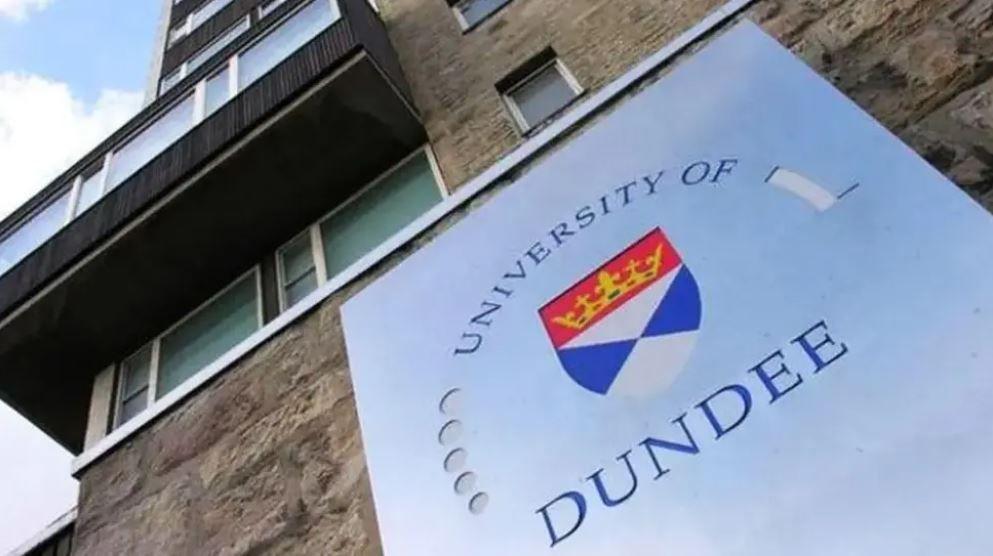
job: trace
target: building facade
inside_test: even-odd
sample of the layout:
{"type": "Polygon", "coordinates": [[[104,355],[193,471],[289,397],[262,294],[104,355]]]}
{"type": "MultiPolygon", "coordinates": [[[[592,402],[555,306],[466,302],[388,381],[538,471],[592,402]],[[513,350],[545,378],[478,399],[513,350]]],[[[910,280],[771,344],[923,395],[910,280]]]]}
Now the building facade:
{"type": "Polygon", "coordinates": [[[381,554],[339,314],[341,303],[444,230],[542,158],[580,133],[741,18],[751,19],[791,49],[986,207],[993,201],[993,2],[986,0],[214,0],[167,1],[160,48],[146,108],[0,225],[0,396],[76,455],[72,472],[81,482],[72,554],[381,554]]]}

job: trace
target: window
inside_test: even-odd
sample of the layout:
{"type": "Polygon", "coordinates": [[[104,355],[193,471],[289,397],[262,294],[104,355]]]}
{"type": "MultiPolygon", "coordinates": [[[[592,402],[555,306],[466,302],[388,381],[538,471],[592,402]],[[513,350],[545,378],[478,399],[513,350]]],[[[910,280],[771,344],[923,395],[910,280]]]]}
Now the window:
{"type": "MultiPolygon", "coordinates": [[[[71,189],[0,239],[0,274],[4,273],[48,239],[72,218],[92,206],[100,197],[118,186],[188,132],[198,122],[215,111],[246,86],[253,82],[339,19],[340,13],[336,3],[331,0],[313,0],[273,26],[273,30],[251,46],[217,67],[212,75],[194,86],[177,102],[142,130],[133,135],[104,157],[104,169],[89,173],[64,187],[71,189]]],[[[160,84],[161,94],[179,83],[198,67],[207,62],[250,28],[250,18],[246,16],[217,39],[163,78],[160,84]]]]}
{"type": "Polygon", "coordinates": [[[120,426],[141,412],[153,401],[162,397],[246,338],[261,327],[261,301],[259,297],[258,272],[254,270],[238,280],[166,332],[118,365],[118,387],[115,426],[120,426]]]}
{"type": "Polygon", "coordinates": [[[165,94],[169,90],[177,84],[183,79],[184,75],[185,63],[178,68],[174,70],[161,79],[159,95],[165,94]]]}
{"type": "Polygon", "coordinates": [[[258,17],[261,19],[269,15],[286,2],[286,0],[271,0],[267,2],[262,4],[258,9],[258,17]]]}
{"type": "Polygon", "coordinates": [[[231,72],[227,66],[222,71],[207,79],[204,88],[204,117],[208,116],[218,109],[229,100],[230,96],[231,82],[231,72]]]}
{"type": "Polygon", "coordinates": [[[156,393],[157,398],[170,391],[201,369],[215,360],[261,327],[260,301],[258,291],[257,273],[253,271],[215,298],[161,338],[156,393]]]}
{"type": "Polygon", "coordinates": [[[160,95],[165,93],[198,68],[203,65],[218,53],[233,42],[250,28],[250,18],[246,16],[184,62],[177,68],[164,77],[160,83],[160,95]]]}
{"type": "Polygon", "coordinates": [[[81,177],[76,202],[76,206],[73,212],[73,216],[81,214],[96,202],[100,197],[102,193],[102,168],[95,171],[87,177],[81,177]]]}
{"type": "Polygon", "coordinates": [[[66,223],[67,219],[71,193],[66,190],[37,212],[0,242],[0,273],[4,272],[10,268],[37,248],[50,238],[66,223]]]}
{"type": "Polygon", "coordinates": [[[334,276],[377,247],[428,210],[442,199],[442,194],[429,159],[424,150],[420,152],[330,216],[320,225],[327,276],[334,276]]]}
{"type": "Polygon", "coordinates": [[[152,344],[149,344],[130,357],[124,360],[119,366],[118,383],[118,406],[116,411],[115,424],[118,426],[128,421],[147,407],[151,396],[149,391],[152,360],[152,344]]]}
{"type": "Polygon", "coordinates": [[[510,111],[521,129],[526,132],[542,124],[572,102],[582,91],[578,83],[561,61],[554,56],[554,52],[547,51],[521,68],[525,71],[514,72],[523,75],[519,80],[512,77],[497,86],[501,92],[510,111]]]}
{"type": "Polygon", "coordinates": [[[183,38],[189,35],[192,31],[200,26],[233,1],[234,0],[211,0],[189,14],[185,20],[179,25],[171,29],[169,35],[169,45],[170,47],[183,38]]]}
{"type": "Polygon", "coordinates": [[[194,123],[194,99],[192,93],[182,100],[113,153],[107,180],[107,190],[114,188],[154,158],[188,131],[194,123]]]}
{"type": "Polygon", "coordinates": [[[453,3],[453,8],[462,27],[466,30],[470,29],[510,2],[510,0],[459,0],[453,3]]]}
{"type": "MultiPolygon", "coordinates": [[[[373,250],[434,206],[444,197],[444,191],[428,148],[417,151],[339,208],[292,239],[275,253],[279,311],[286,310],[314,291],[322,284],[373,250]]],[[[183,319],[117,365],[117,392],[115,397],[114,424],[117,428],[143,411],[154,401],[169,393],[260,329],[263,324],[263,291],[273,291],[262,287],[262,276],[257,267],[233,283],[183,319]]]]}
{"type": "Polygon", "coordinates": [[[340,17],[336,3],[325,0],[314,0],[290,16],[257,42],[240,54],[238,61],[238,89],[242,90],[273,68],[288,56],[307,43],[340,17]]]}
{"type": "Polygon", "coordinates": [[[277,268],[280,285],[280,307],[284,309],[293,305],[317,288],[319,281],[314,253],[312,235],[310,229],[293,240],[279,251],[277,255],[277,268]]]}
{"type": "Polygon", "coordinates": [[[376,248],[439,202],[443,197],[444,189],[439,180],[429,150],[419,150],[395,168],[316,224],[277,251],[276,256],[280,309],[284,310],[294,305],[321,285],[376,248]]]}

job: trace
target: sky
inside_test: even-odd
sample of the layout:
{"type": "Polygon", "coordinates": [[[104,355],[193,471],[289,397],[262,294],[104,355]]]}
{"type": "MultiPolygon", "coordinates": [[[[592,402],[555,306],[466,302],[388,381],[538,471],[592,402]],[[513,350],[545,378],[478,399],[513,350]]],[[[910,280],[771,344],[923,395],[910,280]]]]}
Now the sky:
{"type": "MultiPolygon", "coordinates": [[[[138,111],[142,103],[161,4],[160,0],[0,0],[0,218],[6,216],[138,111]]],[[[75,505],[77,484],[69,475],[70,455],[11,409],[0,402],[0,496],[0,555],[16,547],[75,505]]]]}

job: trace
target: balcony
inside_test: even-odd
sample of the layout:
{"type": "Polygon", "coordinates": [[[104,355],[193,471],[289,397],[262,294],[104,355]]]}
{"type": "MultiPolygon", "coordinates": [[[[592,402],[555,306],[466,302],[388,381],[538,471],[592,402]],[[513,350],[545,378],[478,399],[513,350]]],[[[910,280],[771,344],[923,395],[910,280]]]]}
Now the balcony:
{"type": "Polygon", "coordinates": [[[8,254],[0,269],[0,397],[74,453],[81,451],[93,376],[175,320],[308,225],[424,143],[425,136],[382,22],[365,0],[291,0],[281,5],[266,27],[236,38],[178,81],[149,107],[0,225],[0,258],[8,254]],[[265,44],[288,27],[309,40],[290,52],[265,44]],[[292,19],[310,8],[312,17],[292,19]],[[331,10],[311,8],[325,1],[331,10]]]}

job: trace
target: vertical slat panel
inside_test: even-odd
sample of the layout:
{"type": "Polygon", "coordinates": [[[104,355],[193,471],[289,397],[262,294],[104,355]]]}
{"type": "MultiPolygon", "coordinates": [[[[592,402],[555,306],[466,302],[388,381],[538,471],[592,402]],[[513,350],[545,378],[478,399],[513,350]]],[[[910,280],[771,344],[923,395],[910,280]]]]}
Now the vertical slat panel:
{"type": "MultiPolygon", "coordinates": [[[[219,151],[235,141],[270,114],[292,100],[299,91],[331,71],[359,48],[348,22],[343,18],[228,103],[108,194],[88,211],[60,231],[51,239],[0,278],[0,316],[4,316],[20,303],[122,226],[133,216],[165,194],[174,186],[216,156],[219,151]]],[[[118,141],[125,137],[115,134],[118,141]]]]}

